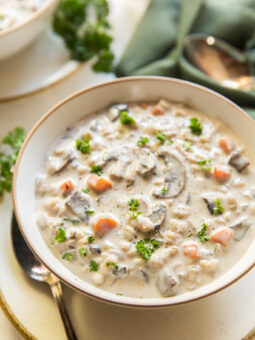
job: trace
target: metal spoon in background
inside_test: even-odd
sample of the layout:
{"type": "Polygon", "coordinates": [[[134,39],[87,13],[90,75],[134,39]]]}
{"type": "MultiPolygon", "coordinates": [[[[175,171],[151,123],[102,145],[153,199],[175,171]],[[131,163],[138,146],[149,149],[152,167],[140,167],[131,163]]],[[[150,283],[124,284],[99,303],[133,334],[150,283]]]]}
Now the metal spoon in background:
{"type": "Polygon", "coordinates": [[[12,241],[14,252],[18,261],[20,265],[27,274],[33,279],[39,281],[48,283],[51,288],[53,296],[58,306],[65,329],[68,340],[78,340],[74,330],[69,316],[64,303],[62,290],[60,280],[53,274],[43,265],[39,261],[34,255],[27,245],[21,233],[16,219],[13,213],[12,220],[11,231],[12,241]]]}
{"type": "Polygon", "coordinates": [[[253,67],[247,60],[246,55],[229,44],[219,39],[209,36],[201,34],[191,34],[186,37],[184,41],[184,54],[191,64],[192,64],[207,75],[220,83],[221,85],[235,89],[240,89],[246,91],[255,90],[255,79],[253,67]]]}

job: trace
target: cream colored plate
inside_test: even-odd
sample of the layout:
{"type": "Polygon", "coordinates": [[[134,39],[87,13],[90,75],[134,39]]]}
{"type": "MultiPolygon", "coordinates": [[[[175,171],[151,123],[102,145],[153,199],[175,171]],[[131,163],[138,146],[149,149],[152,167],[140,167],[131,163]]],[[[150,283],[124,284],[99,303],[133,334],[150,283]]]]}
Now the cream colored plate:
{"type": "Polygon", "coordinates": [[[49,28],[38,37],[39,38],[22,51],[8,59],[0,62],[0,101],[13,99],[33,93],[50,86],[56,83],[70,75],[80,67],[83,65],[75,61],[70,60],[69,53],[65,47],[61,39],[56,35],[49,28]]]}
{"type": "MultiPolygon", "coordinates": [[[[152,340],[239,340],[247,334],[255,325],[255,270],[249,273],[238,282],[220,293],[200,301],[186,305],[164,310],[134,310],[107,305],[87,298],[66,287],[64,288],[65,299],[80,340],[139,340],[143,339],[152,340]]],[[[27,339],[31,339],[31,335],[40,340],[61,340],[65,339],[62,325],[57,310],[47,286],[28,279],[16,262],[11,244],[10,234],[11,200],[9,195],[5,195],[4,199],[0,204],[0,287],[2,294],[0,301],[5,312],[9,317],[11,321],[27,339]]],[[[0,129],[0,138],[17,125],[24,126],[28,131],[44,112],[69,94],[80,89],[112,78],[112,75],[101,75],[92,73],[88,65],[86,65],[66,80],[51,88],[41,92],[33,96],[5,103],[0,103],[1,120],[0,129]]],[[[111,17],[115,39],[114,49],[118,57],[121,54],[149,0],[111,0],[112,13],[111,17]]],[[[0,310],[0,340],[20,340],[21,338],[0,310]]]]}

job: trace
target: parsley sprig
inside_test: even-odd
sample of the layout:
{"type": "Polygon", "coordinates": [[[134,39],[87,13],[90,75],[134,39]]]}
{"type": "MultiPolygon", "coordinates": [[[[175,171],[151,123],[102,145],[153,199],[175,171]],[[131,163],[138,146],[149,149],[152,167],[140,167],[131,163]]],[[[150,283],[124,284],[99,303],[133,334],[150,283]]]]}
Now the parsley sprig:
{"type": "Polygon", "coordinates": [[[71,261],[72,260],[74,255],[72,253],[68,252],[64,253],[64,255],[62,257],[62,259],[64,259],[68,261],[71,261]]]}
{"type": "Polygon", "coordinates": [[[198,161],[198,163],[201,167],[202,170],[206,172],[210,172],[212,168],[212,164],[211,159],[202,159],[198,161]]]}
{"type": "Polygon", "coordinates": [[[139,203],[139,201],[137,199],[133,198],[131,199],[130,199],[128,203],[129,205],[129,214],[132,219],[138,219],[136,218],[143,213],[141,211],[138,211],[139,203]]]}
{"type": "Polygon", "coordinates": [[[209,235],[207,231],[207,226],[204,222],[202,226],[202,227],[198,232],[198,236],[201,242],[205,242],[209,240],[209,235]]]}
{"type": "Polygon", "coordinates": [[[55,241],[58,243],[62,243],[62,242],[66,241],[66,231],[62,228],[58,228],[58,229],[57,233],[55,237],[55,241]]]}
{"type": "Polygon", "coordinates": [[[90,272],[94,272],[98,271],[98,265],[99,267],[98,263],[97,263],[93,260],[92,259],[89,265],[90,271],[90,272]]]}
{"type": "Polygon", "coordinates": [[[149,260],[154,251],[159,248],[159,242],[154,239],[146,239],[142,240],[139,240],[136,245],[136,248],[137,252],[143,259],[148,260],[149,260]]]}
{"type": "Polygon", "coordinates": [[[202,132],[203,128],[198,118],[196,117],[194,117],[190,119],[190,126],[189,126],[192,133],[196,135],[200,135],[202,132]]]}
{"type": "Polygon", "coordinates": [[[77,141],[76,139],[76,146],[77,150],[81,151],[84,154],[91,154],[91,150],[90,141],[88,137],[84,137],[83,140],[78,139],[77,141]]]}
{"type": "Polygon", "coordinates": [[[139,147],[145,146],[148,142],[149,144],[149,140],[148,137],[142,137],[138,140],[137,145],[137,146],[141,146],[139,147]]]}
{"type": "Polygon", "coordinates": [[[56,33],[62,37],[67,47],[70,51],[72,58],[78,61],[86,61],[96,56],[96,60],[92,67],[95,72],[111,72],[114,56],[111,50],[111,43],[113,39],[109,33],[110,25],[108,19],[109,9],[107,0],[60,0],[59,4],[55,12],[53,20],[53,28],[56,33]]]}
{"type": "Polygon", "coordinates": [[[103,171],[102,167],[98,165],[92,165],[91,168],[91,172],[97,174],[98,176],[102,175],[103,171]]]}
{"type": "Polygon", "coordinates": [[[154,131],[154,133],[156,137],[160,144],[164,144],[165,140],[166,142],[166,137],[164,133],[159,131],[154,131]]]}
{"type": "Polygon", "coordinates": [[[129,115],[126,111],[122,111],[120,114],[120,120],[121,124],[126,125],[130,125],[135,123],[135,121],[133,117],[129,115]]]}
{"type": "Polygon", "coordinates": [[[117,270],[118,270],[119,266],[114,262],[110,261],[106,263],[106,265],[107,267],[112,266],[117,270]]]}
{"type": "Polygon", "coordinates": [[[213,209],[213,214],[216,215],[220,215],[224,212],[225,208],[222,205],[220,199],[216,199],[215,202],[215,207],[213,209]]]}

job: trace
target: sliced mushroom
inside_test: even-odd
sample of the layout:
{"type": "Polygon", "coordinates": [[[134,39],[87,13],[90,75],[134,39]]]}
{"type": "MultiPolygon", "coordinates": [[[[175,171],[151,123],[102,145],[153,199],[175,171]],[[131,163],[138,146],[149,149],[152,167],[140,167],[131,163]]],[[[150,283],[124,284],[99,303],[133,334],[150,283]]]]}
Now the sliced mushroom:
{"type": "Polygon", "coordinates": [[[230,158],[228,163],[235,168],[238,172],[242,172],[245,168],[249,166],[250,162],[249,161],[246,157],[240,155],[238,151],[234,151],[236,152],[233,152],[230,158]]]}
{"type": "Polygon", "coordinates": [[[121,112],[123,111],[127,111],[128,109],[128,105],[126,104],[116,104],[112,106],[111,106],[109,110],[109,120],[113,122],[117,120],[119,117],[121,112]]]}
{"type": "Polygon", "coordinates": [[[49,173],[51,174],[55,174],[60,172],[66,168],[68,164],[69,164],[73,161],[74,157],[74,153],[72,148],[68,148],[63,149],[63,151],[58,153],[56,156],[53,156],[49,157],[48,170],[49,173]]]}
{"type": "Polygon", "coordinates": [[[86,222],[88,222],[89,217],[88,216],[86,213],[85,208],[85,206],[90,207],[90,197],[86,194],[80,191],[76,191],[70,198],[67,202],[66,205],[73,213],[79,217],[81,221],[86,222]]]}
{"type": "Polygon", "coordinates": [[[126,265],[122,265],[117,268],[119,269],[114,268],[116,269],[113,269],[112,273],[115,275],[116,279],[122,278],[128,275],[128,267],[126,265]]]}
{"type": "Polygon", "coordinates": [[[159,272],[156,279],[156,284],[159,291],[163,296],[170,296],[174,294],[179,285],[179,281],[175,275],[174,275],[170,269],[171,268],[166,268],[159,272]]]}
{"type": "Polygon", "coordinates": [[[120,161],[117,161],[116,163],[115,161],[109,170],[109,175],[112,180],[119,180],[125,178],[126,170],[127,170],[127,166],[124,162],[120,161]]]}
{"type": "Polygon", "coordinates": [[[163,202],[160,203],[155,205],[150,215],[148,216],[153,225],[153,231],[157,231],[163,223],[165,219],[166,215],[166,204],[163,202]]]}
{"type": "Polygon", "coordinates": [[[143,149],[139,149],[137,152],[138,162],[138,172],[141,176],[146,177],[147,177],[153,174],[155,170],[156,166],[156,159],[154,156],[148,149],[144,148],[143,149]]]}
{"type": "Polygon", "coordinates": [[[186,182],[186,170],[184,166],[178,158],[174,155],[168,152],[164,151],[158,155],[163,158],[165,160],[167,173],[166,172],[164,188],[167,189],[163,192],[162,193],[162,188],[158,188],[154,190],[153,195],[158,198],[172,198],[176,197],[184,190],[186,182]]]}
{"type": "Polygon", "coordinates": [[[147,283],[149,282],[149,274],[144,269],[140,268],[139,268],[137,272],[137,275],[141,278],[147,283]]]}
{"type": "Polygon", "coordinates": [[[220,193],[214,192],[211,192],[204,194],[202,197],[207,206],[208,209],[211,215],[214,215],[215,208],[217,207],[215,203],[217,199],[222,199],[222,194],[220,193]]]}
{"type": "Polygon", "coordinates": [[[99,246],[94,244],[90,244],[89,247],[91,253],[95,255],[100,255],[102,251],[100,247],[99,246]]]}
{"type": "Polygon", "coordinates": [[[251,225],[252,224],[245,219],[243,219],[236,224],[232,226],[229,227],[232,228],[234,232],[234,240],[236,241],[240,241],[244,237],[251,225]]]}

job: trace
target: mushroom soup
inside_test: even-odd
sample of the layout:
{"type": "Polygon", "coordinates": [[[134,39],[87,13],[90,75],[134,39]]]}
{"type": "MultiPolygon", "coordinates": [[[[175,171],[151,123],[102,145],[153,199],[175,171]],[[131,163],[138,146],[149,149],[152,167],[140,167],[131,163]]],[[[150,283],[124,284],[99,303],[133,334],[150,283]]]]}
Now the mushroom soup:
{"type": "Polygon", "coordinates": [[[20,23],[26,20],[30,16],[43,6],[49,0],[0,0],[0,32],[20,23]]]}
{"type": "Polygon", "coordinates": [[[117,294],[142,298],[171,296],[192,290],[208,283],[224,273],[238,261],[249,245],[254,235],[255,203],[254,168],[250,164],[247,150],[226,126],[184,105],[161,100],[157,103],[146,103],[116,104],[99,113],[89,115],[84,120],[69,128],[51,147],[45,158],[42,173],[38,174],[35,186],[37,220],[45,240],[56,257],[73,272],[88,282],[104,290],[117,294]]]}

